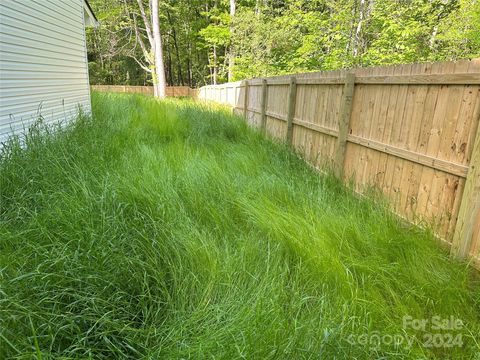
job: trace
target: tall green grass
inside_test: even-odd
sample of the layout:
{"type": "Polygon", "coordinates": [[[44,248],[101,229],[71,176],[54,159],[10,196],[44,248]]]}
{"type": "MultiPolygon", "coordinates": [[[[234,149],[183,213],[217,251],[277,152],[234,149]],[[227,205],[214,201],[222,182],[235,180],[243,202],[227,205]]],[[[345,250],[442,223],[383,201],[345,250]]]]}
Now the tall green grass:
{"type": "Polygon", "coordinates": [[[330,176],[320,176],[284,146],[265,139],[225,111],[186,101],[163,101],[137,96],[93,94],[93,118],[83,117],[68,127],[53,129],[37,124],[22,141],[14,139],[4,148],[0,164],[0,358],[79,358],[110,359],[114,358],[179,359],[185,358],[268,359],[479,358],[480,348],[480,286],[478,276],[463,263],[455,262],[434,242],[432,234],[404,224],[370,199],[359,199],[330,176]],[[423,331],[403,326],[403,316],[430,320],[435,316],[462,320],[461,329],[433,331],[429,323],[423,331]],[[460,335],[463,346],[428,347],[430,333],[460,335]],[[416,338],[410,346],[389,344],[389,336],[416,338]]]}

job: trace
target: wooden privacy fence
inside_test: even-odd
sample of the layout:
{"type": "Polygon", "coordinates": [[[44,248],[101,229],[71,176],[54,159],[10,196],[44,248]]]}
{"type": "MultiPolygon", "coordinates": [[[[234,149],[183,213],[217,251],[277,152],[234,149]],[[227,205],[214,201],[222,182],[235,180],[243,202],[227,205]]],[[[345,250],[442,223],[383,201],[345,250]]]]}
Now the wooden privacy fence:
{"type": "MultiPolygon", "coordinates": [[[[117,85],[91,85],[92,90],[110,92],[138,93],[149,95],[153,96],[154,92],[152,86],[139,86],[117,85]]],[[[174,86],[170,87],[166,87],[166,95],[170,97],[196,97],[197,90],[191,88],[187,86],[174,86]]]]}
{"type": "Polygon", "coordinates": [[[357,191],[363,192],[372,185],[381,190],[390,201],[395,212],[415,223],[430,223],[443,242],[451,247],[452,253],[461,256],[471,255],[475,263],[480,265],[480,137],[479,133],[480,101],[480,58],[469,61],[417,64],[311,73],[252,80],[202,87],[199,92],[199,98],[231,105],[235,112],[242,114],[249,123],[276,138],[283,139],[304,154],[306,159],[316,167],[333,166],[338,176],[346,180],[353,180],[357,191]]]}

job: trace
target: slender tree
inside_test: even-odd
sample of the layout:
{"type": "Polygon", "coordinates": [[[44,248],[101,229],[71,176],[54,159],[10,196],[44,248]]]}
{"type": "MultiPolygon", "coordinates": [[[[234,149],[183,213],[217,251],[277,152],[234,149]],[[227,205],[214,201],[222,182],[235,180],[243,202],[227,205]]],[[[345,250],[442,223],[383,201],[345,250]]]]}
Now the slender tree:
{"type": "Polygon", "coordinates": [[[144,28],[141,27],[137,19],[137,13],[129,10],[128,4],[125,1],[125,8],[132,23],[135,33],[136,43],[140,46],[143,56],[143,61],[137,58],[135,48],[129,55],[146,71],[151,74],[154,88],[154,96],[164,98],[166,94],[165,90],[166,86],[166,81],[163,55],[162,40],[160,31],[159,14],[159,0],[149,0],[150,19],[144,7],[143,0],[137,0],[138,7],[144,28]],[[148,40],[148,48],[144,40],[145,33],[148,40]]]}
{"type": "Polygon", "coordinates": [[[236,0],[230,0],[230,38],[229,53],[228,58],[229,62],[228,67],[228,81],[232,81],[233,79],[233,73],[235,58],[233,43],[234,30],[234,26],[233,21],[236,11],[236,0]]]}
{"type": "Polygon", "coordinates": [[[150,0],[152,16],[153,35],[153,39],[154,43],[152,47],[154,49],[155,67],[154,87],[158,88],[157,89],[157,96],[163,99],[166,95],[165,89],[166,87],[165,72],[164,68],[163,53],[162,42],[160,30],[159,17],[159,13],[158,8],[159,0],[150,0]]]}

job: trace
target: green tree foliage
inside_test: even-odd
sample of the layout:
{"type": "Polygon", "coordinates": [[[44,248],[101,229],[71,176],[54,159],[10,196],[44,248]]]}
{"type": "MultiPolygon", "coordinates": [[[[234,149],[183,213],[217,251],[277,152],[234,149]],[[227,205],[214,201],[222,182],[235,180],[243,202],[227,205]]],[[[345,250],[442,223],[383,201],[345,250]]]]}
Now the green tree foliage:
{"type": "MultiPolygon", "coordinates": [[[[162,0],[161,5],[161,23],[164,40],[166,69],[168,84],[198,86],[208,83],[227,81],[229,51],[233,50],[235,57],[233,70],[234,80],[290,73],[326,70],[357,66],[367,66],[480,57],[480,0],[237,0],[237,10],[233,20],[229,14],[229,0],[162,0]]],[[[125,7],[131,5],[132,0],[90,0],[103,26],[95,30],[89,30],[88,37],[90,68],[93,83],[149,84],[149,78],[131,57],[137,52],[134,36],[126,20],[125,7]]]]}
{"type": "Polygon", "coordinates": [[[219,74],[222,80],[225,80],[227,68],[226,67],[226,53],[219,57],[219,49],[223,48],[225,51],[230,44],[230,32],[229,28],[230,20],[229,15],[222,11],[216,6],[215,6],[209,11],[204,12],[201,14],[209,19],[209,24],[198,32],[199,34],[205,42],[204,49],[212,49],[211,53],[208,58],[208,62],[210,71],[210,76],[215,84],[217,82],[219,74]],[[218,65],[221,58],[223,61],[223,65],[218,65]]]}
{"type": "Polygon", "coordinates": [[[116,1],[90,0],[101,25],[96,28],[87,28],[87,39],[90,79],[91,83],[96,84],[111,84],[144,85],[148,81],[145,73],[135,62],[131,57],[126,56],[133,48],[134,36],[129,27],[129,22],[122,2],[116,1]]]}

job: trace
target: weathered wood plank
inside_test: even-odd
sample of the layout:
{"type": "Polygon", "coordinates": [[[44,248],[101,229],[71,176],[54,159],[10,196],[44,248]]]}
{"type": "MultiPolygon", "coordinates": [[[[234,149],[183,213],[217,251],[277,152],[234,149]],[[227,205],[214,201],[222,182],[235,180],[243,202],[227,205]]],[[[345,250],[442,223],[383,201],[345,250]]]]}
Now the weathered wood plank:
{"type": "Polygon", "coordinates": [[[292,144],[293,134],[293,119],[295,111],[297,87],[296,80],[293,76],[290,80],[288,100],[287,121],[287,129],[286,140],[288,144],[292,144]]]}
{"type": "MultiPolygon", "coordinates": [[[[346,141],[354,143],[362,146],[371,149],[429,167],[436,170],[462,177],[466,177],[468,170],[468,166],[447,161],[423,154],[400,148],[376,141],[352,135],[347,135],[346,141]]],[[[306,122],[296,118],[292,121],[294,125],[296,125],[324,134],[334,137],[338,137],[339,132],[335,129],[328,128],[314,123],[306,122]]],[[[287,121],[287,117],[271,112],[266,112],[266,116],[274,118],[283,121],[287,121]]],[[[250,112],[259,112],[253,109],[249,109],[250,112]]]]}
{"type": "Polygon", "coordinates": [[[472,73],[459,74],[440,74],[408,75],[371,76],[357,76],[355,82],[359,84],[385,84],[389,85],[394,84],[407,84],[415,85],[413,84],[434,85],[449,85],[456,84],[460,85],[475,84],[480,84],[480,74],[472,73]]]}
{"type": "MultiPolygon", "coordinates": [[[[356,84],[375,84],[379,85],[383,84],[388,85],[438,85],[480,85],[480,73],[456,73],[454,74],[422,74],[400,75],[356,76],[355,81],[356,84]]],[[[296,80],[298,85],[317,85],[340,84],[345,84],[345,77],[323,77],[318,78],[301,78],[296,80]]],[[[267,79],[268,86],[273,85],[289,85],[289,79],[267,79]]],[[[251,86],[262,86],[262,79],[254,79],[249,81],[251,86]]]]}
{"type": "Polygon", "coordinates": [[[261,129],[262,133],[265,133],[266,129],[266,116],[267,100],[268,96],[267,89],[267,80],[263,78],[262,89],[261,108],[261,129]]]}
{"type": "Polygon", "coordinates": [[[468,256],[470,251],[471,246],[479,242],[480,232],[475,230],[480,226],[479,218],[480,210],[480,127],[477,122],[477,131],[472,156],[460,207],[452,245],[452,254],[462,257],[468,256]]]}
{"type": "Polygon", "coordinates": [[[354,88],[355,76],[352,72],[346,75],[344,90],[342,102],[340,111],[339,124],[339,129],[338,133],[335,157],[334,163],[335,165],[335,172],[337,177],[343,178],[344,166],[345,153],[347,141],[348,130],[351,114],[354,92],[354,88]]]}
{"type": "Polygon", "coordinates": [[[243,112],[243,116],[246,120],[247,118],[248,105],[249,91],[249,82],[247,81],[245,81],[244,86],[244,97],[243,112]]]}
{"type": "MultiPolygon", "coordinates": [[[[297,79],[297,85],[319,85],[340,84],[344,84],[346,78],[342,77],[333,77],[331,78],[322,78],[308,79],[310,78],[297,79]]],[[[291,82],[287,79],[268,79],[267,82],[268,86],[277,85],[289,85],[291,82]]]]}
{"type": "MultiPolygon", "coordinates": [[[[334,137],[338,137],[338,131],[335,129],[328,128],[314,123],[303,121],[299,119],[294,118],[293,120],[293,124],[296,125],[303,127],[307,129],[334,137]]],[[[278,118],[282,121],[284,119],[278,118]]]]}
{"type": "Polygon", "coordinates": [[[443,160],[430,156],[390,145],[352,135],[347,135],[347,141],[381,152],[416,163],[447,173],[463,177],[467,177],[468,167],[463,165],[443,160]]]}

